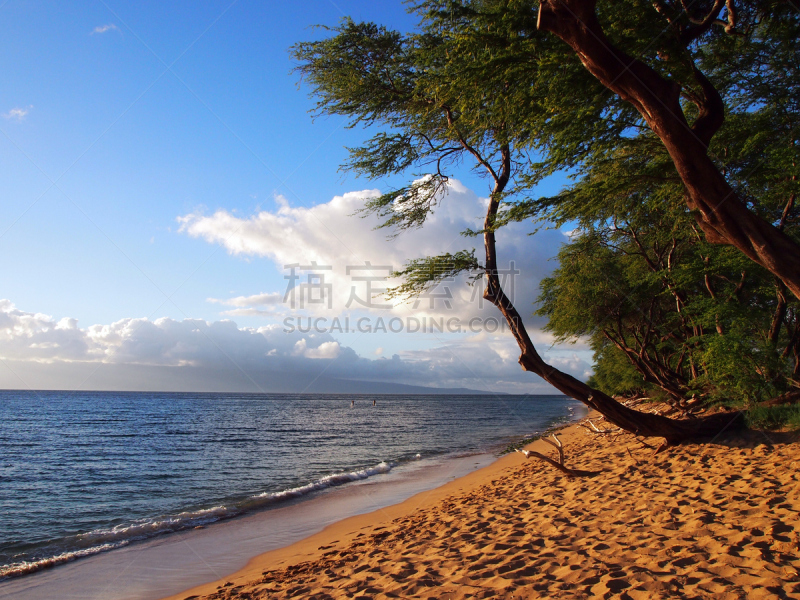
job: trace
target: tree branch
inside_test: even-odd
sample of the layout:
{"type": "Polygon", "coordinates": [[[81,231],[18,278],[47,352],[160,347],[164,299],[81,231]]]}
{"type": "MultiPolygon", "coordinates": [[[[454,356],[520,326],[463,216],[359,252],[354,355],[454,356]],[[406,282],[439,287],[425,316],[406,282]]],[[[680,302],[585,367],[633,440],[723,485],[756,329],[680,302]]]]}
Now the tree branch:
{"type": "Polygon", "coordinates": [[[609,89],[636,108],[667,150],[686,189],[687,204],[694,214],[708,241],[733,245],[747,256],[782,280],[796,297],[800,299],[800,244],[749,210],[707,154],[707,143],[718,127],[720,113],[715,91],[701,74],[697,78],[706,97],[707,111],[695,124],[695,129],[689,126],[679,103],[680,85],[664,78],[643,62],[633,58],[615,46],[604,33],[595,12],[596,0],[541,0],[537,20],[538,29],[555,34],[573,49],[587,70],[609,89]]]}
{"type": "Polygon", "coordinates": [[[688,26],[681,32],[679,37],[684,44],[688,44],[706,33],[714,23],[720,11],[725,4],[725,0],[715,0],[714,4],[709,12],[706,16],[699,20],[692,17],[689,8],[684,0],[680,0],[689,20],[695,27],[688,26]]]}

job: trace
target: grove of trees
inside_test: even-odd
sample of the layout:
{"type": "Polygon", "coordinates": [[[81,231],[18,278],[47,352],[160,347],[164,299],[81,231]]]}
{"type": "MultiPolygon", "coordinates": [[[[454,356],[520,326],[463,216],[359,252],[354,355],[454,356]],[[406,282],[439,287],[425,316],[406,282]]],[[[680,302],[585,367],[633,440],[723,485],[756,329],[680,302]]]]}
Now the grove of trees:
{"type": "Polygon", "coordinates": [[[491,189],[483,230],[465,233],[483,239],[481,256],[470,249],[407,263],[397,294],[415,294],[458,272],[486,277],[485,297],[501,310],[520,348],[520,365],[630,432],[664,437],[670,442],[716,433],[731,424],[730,414],[676,420],[628,408],[613,395],[655,394],[678,406],[720,403],[746,405],[763,401],[800,388],[800,225],[796,204],[800,151],[800,10],[790,1],[577,0],[421,0],[410,7],[421,19],[416,32],[400,33],[375,24],[345,20],[324,39],[294,46],[299,71],[317,99],[317,113],[345,116],[351,126],[378,126],[379,133],[352,150],[345,168],[372,178],[403,174],[409,183],[368,202],[363,210],[380,215],[384,226],[397,230],[422,226],[446,195],[448,179],[461,164],[469,164],[488,178],[491,189]],[[506,295],[498,277],[496,239],[512,221],[576,226],[569,243],[560,250],[558,269],[542,283],[537,312],[549,319],[547,327],[561,342],[588,338],[595,353],[595,374],[587,384],[547,364],[536,350],[517,308],[506,295]],[[569,173],[573,182],[554,197],[537,197],[535,187],[553,173],[569,173]]]}

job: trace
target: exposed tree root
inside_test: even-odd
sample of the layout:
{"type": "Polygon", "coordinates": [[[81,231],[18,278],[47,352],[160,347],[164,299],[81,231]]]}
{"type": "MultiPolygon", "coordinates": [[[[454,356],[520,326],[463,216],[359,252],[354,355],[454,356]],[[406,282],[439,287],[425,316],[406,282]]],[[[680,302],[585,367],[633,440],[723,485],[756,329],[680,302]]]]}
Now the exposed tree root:
{"type": "Polygon", "coordinates": [[[621,427],[617,427],[613,429],[599,429],[591,419],[587,419],[589,426],[582,423],[579,425],[585,428],[590,432],[602,435],[617,434],[623,431],[621,427]]]}
{"type": "Polygon", "coordinates": [[[552,439],[546,438],[541,439],[553,446],[558,451],[558,462],[536,451],[521,450],[517,449],[516,451],[522,453],[527,460],[532,456],[542,460],[564,473],[570,477],[591,477],[599,474],[603,471],[592,471],[567,468],[564,463],[565,458],[564,455],[563,445],[555,433],[551,435],[552,439]]]}
{"type": "Polygon", "coordinates": [[[658,446],[653,453],[654,456],[664,451],[672,445],[674,445],[669,442],[670,441],[665,439],[663,443],[658,446]]]}

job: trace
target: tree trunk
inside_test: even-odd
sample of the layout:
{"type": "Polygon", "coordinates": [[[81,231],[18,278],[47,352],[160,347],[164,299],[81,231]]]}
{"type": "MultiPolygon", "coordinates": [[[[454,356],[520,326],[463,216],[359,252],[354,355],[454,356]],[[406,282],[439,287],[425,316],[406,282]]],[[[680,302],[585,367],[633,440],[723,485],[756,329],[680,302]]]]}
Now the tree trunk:
{"type": "Polygon", "coordinates": [[[727,182],[708,155],[707,145],[724,120],[724,106],[717,92],[702,74],[695,70],[695,76],[704,94],[700,115],[690,127],[680,106],[680,86],[663,78],[653,69],[616,48],[605,35],[595,13],[596,0],[541,0],[538,16],[538,29],[554,33],[575,51],[585,67],[605,86],[635,107],[664,144],[687,191],[687,201],[708,241],[732,245],[784,282],[796,297],[800,299],[800,246],[776,227],[762,219],[748,209],[727,182]]]}
{"type": "Polygon", "coordinates": [[[636,435],[662,437],[670,444],[696,438],[712,438],[729,428],[739,426],[743,421],[740,414],[719,414],[703,418],[684,420],[674,420],[658,415],[640,412],[627,407],[602,392],[547,364],[537,352],[518,312],[504,292],[498,274],[494,226],[500,197],[509,179],[511,168],[509,147],[502,148],[502,167],[498,173],[490,172],[495,180],[495,185],[491,195],[484,223],[484,241],[486,260],[485,266],[487,282],[484,297],[498,307],[506,320],[521,351],[519,362],[523,369],[537,374],[561,392],[600,412],[607,420],[636,435]]]}
{"type": "Polygon", "coordinates": [[[537,374],[561,392],[600,412],[610,422],[634,434],[644,436],[663,437],[671,444],[697,438],[713,438],[726,430],[740,427],[744,423],[740,413],[723,413],[701,418],[685,420],[676,420],[658,415],[637,411],[627,407],[600,391],[592,388],[579,380],[545,363],[536,350],[526,331],[516,310],[499,287],[488,285],[485,296],[500,309],[507,321],[522,352],[519,361],[523,369],[537,374]]]}

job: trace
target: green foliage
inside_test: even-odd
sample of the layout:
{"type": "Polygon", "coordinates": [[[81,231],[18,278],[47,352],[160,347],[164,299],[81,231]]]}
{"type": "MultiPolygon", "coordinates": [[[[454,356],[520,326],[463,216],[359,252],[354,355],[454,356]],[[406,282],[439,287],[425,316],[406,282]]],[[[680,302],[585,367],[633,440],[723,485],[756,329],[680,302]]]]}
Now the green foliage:
{"type": "MultiPolygon", "coordinates": [[[[539,314],[549,317],[548,329],[561,340],[589,338],[595,351],[596,373],[592,383],[605,391],[622,393],[633,387],[619,365],[623,355],[649,386],[658,386],[675,399],[698,395],[713,403],[749,404],[775,396],[796,383],[798,371],[798,305],[770,275],[731,248],[706,244],[683,201],[683,188],[661,143],[647,130],[621,137],[613,147],[593,151],[581,164],[574,184],[555,196],[525,202],[505,213],[508,221],[544,215],[559,224],[575,223],[579,232],[559,256],[560,268],[542,284],[539,314]]],[[[694,61],[715,84],[727,105],[727,120],[712,141],[711,151],[728,179],[753,210],[797,239],[800,231],[793,198],[798,192],[800,80],[800,57],[792,43],[800,33],[799,14],[766,5],[763,11],[747,12],[747,35],[731,36],[716,30],[682,52],[685,59],[694,61]]],[[[667,65],[684,87],[687,100],[693,88],[679,67],[667,65]]],[[[690,101],[686,106],[688,117],[693,115],[690,101]]]]}
{"type": "Polygon", "coordinates": [[[404,282],[400,285],[387,290],[387,297],[392,298],[398,297],[403,298],[415,297],[437,286],[440,282],[453,279],[461,273],[470,273],[472,280],[481,277],[483,273],[483,268],[478,262],[473,251],[460,251],[454,254],[448,253],[442,255],[412,260],[408,262],[403,270],[391,273],[393,277],[400,277],[404,282]]]}
{"type": "Polygon", "coordinates": [[[797,368],[798,331],[797,302],[784,296],[783,313],[779,312],[779,288],[771,276],[731,248],[710,245],[694,233],[689,216],[677,199],[671,209],[645,195],[639,204],[632,205],[626,214],[620,210],[612,220],[585,219],[586,228],[559,252],[559,266],[550,277],[542,280],[538,314],[548,318],[546,329],[561,342],[590,339],[595,355],[595,375],[590,384],[608,393],[628,394],[658,387],[675,399],[699,395],[711,402],[731,400],[743,403],[765,400],[787,390],[797,368]],[[648,210],[654,203],[658,210],[648,210]]]}
{"type": "Polygon", "coordinates": [[[599,347],[595,351],[595,367],[593,375],[587,380],[587,384],[610,395],[631,396],[643,394],[653,386],[646,383],[641,373],[635,369],[626,355],[612,344],[599,340],[599,347]]]}
{"type": "Polygon", "coordinates": [[[784,312],[780,315],[778,288],[770,275],[754,266],[731,248],[709,245],[681,223],[680,206],[661,220],[647,213],[645,204],[632,213],[617,216],[611,223],[595,221],[591,228],[577,236],[559,252],[559,266],[551,277],[542,280],[538,314],[548,318],[546,329],[562,342],[588,338],[595,352],[595,375],[590,384],[608,393],[628,394],[657,386],[676,399],[700,394],[710,402],[729,400],[748,403],[767,399],[787,390],[797,368],[798,303],[785,297],[784,312]]]}
{"type": "MultiPolygon", "coordinates": [[[[382,226],[398,231],[421,226],[447,194],[447,181],[453,170],[466,161],[496,184],[504,169],[506,155],[510,155],[511,171],[518,172],[527,161],[523,144],[530,137],[517,101],[525,95],[527,84],[487,76],[487,64],[511,66],[519,53],[507,48],[502,37],[491,35],[476,47],[434,18],[417,33],[404,35],[373,24],[344,20],[329,39],[296,45],[291,51],[300,64],[297,69],[310,85],[317,102],[316,115],[339,115],[347,118],[349,126],[380,124],[384,129],[358,147],[349,148],[349,159],[341,168],[375,179],[394,174],[405,174],[413,182],[368,201],[361,214],[375,213],[382,219],[382,226]]],[[[536,44],[521,38],[516,50],[525,51],[520,46],[536,44]]],[[[517,182],[516,193],[525,188],[525,183],[517,182]]]]}
{"type": "Polygon", "coordinates": [[[447,193],[447,178],[438,174],[427,176],[413,182],[407,186],[368,200],[359,212],[363,217],[375,213],[383,220],[378,228],[394,228],[394,237],[402,230],[422,226],[434,207],[447,193]]]}
{"type": "Polygon", "coordinates": [[[748,427],[752,429],[765,429],[770,430],[786,428],[793,430],[800,429],[800,404],[789,404],[769,407],[763,406],[756,406],[749,409],[745,414],[745,420],[748,427]]]}
{"type": "MultiPolygon", "coordinates": [[[[294,46],[299,71],[317,99],[315,114],[345,116],[349,126],[379,126],[382,130],[354,149],[343,168],[373,179],[402,174],[408,183],[367,202],[362,214],[377,214],[393,232],[421,226],[447,194],[448,179],[465,163],[492,180],[490,198],[499,208],[474,235],[497,231],[513,222],[530,222],[533,230],[548,224],[574,228],[573,240],[559,252],[559,268],[541,283],[538,314],[548,319],[547,329],[560,342],[588,339],[595,353],[596,369],[590,384],[610,393],[662,392],[674,400],[698,395],[712,402],[752,403],[800,384],[800,306],[771,275],[732,248],[707,244],[684,200],[685,190],[661,141],[648,129],[638,112],[592,77],[568,45],[536,28],[536,0],[421,0],[410,7],[421,19],[418,30],[404,34],[373,24],[344,20],[327,39],[294,46]],[[568,171],[573,184],[542,198],[533,189],[547,176],[568,171]]],[[[800,241],[797,201],[800,171],[800,11],[783,1],[737,0],[736,27],[696,29],[708,7],[669,0],[623,0],[598,4],[598,15],[608,38],[679,86],[688,123],[698,116],[698,98],[704,94],[694,69],[699,69],[720,93],[727,114],[723,125],[713,138],[708,152],[749,209],[800,241]]],[[[418,295],[444,279],[465,273],[478,277],[484,268],[470,251],[411,261],[397,274],[404,282],[389,293],[394,296],[418,295]]]]}
{"type": "Polygon", "coordinates": [[[707,390],[710,401],[718,403],[741,403],[762,402],[778,395],[787,389],[786,380],[778,375],[788,376],[791,372],[789,365],[785,364],[770,345],[759,344],[759,339],[748,336],[745,332],[731,332],[727,335],[710,335],[704,342],[700,360],[704,368],[703,374],[692,382],[692,387],[699,390],[707,390]]]}

